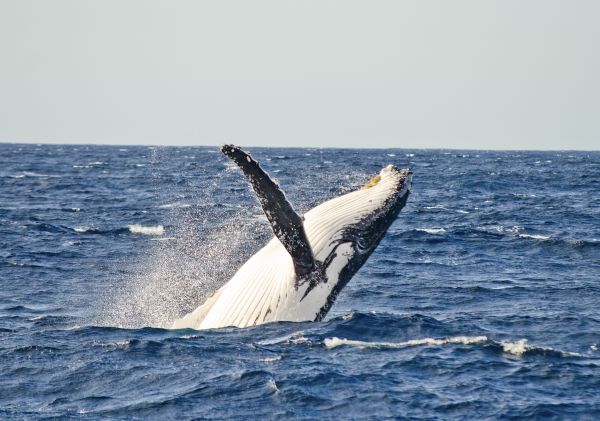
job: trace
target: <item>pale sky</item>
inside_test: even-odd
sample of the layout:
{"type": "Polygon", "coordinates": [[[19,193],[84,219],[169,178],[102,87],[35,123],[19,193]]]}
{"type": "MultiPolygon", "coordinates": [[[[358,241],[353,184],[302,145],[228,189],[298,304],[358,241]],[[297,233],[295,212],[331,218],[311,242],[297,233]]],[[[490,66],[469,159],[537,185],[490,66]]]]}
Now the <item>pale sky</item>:
{"type": "Polygon", "coordinates": [[[239,1],[75,0],[0,0],[0,142],[210,145],[231,142],[248,146],[288,146],[516,149],[600,149],[600,0],[501,0],[327,1],[243,0],[239,1]]]}

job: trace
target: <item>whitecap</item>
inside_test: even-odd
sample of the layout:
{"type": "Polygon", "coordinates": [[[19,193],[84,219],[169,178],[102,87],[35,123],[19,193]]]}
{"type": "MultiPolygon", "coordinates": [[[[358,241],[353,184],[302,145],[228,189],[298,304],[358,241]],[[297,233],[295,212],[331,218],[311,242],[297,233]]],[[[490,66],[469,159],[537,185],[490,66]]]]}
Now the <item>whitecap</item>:
{"type": "Polygon", "coordinates": [[[518,237],[523,238],[528,238],[540,240],[549,240],[550,238],[549,236],[534,234],[518,234],[518,237]]]}
{"type": "Polygon", "coordinates": [[[104,342],[94,341],[93,344],[95,346],[115,348],[119,349],[126,348],[132,343],[132,340],[120,340],[122,341],[108,342],[104,342]]]}
{"type": "Polygon", "coordinates": [[[38,177],[42,178],[55,177],[60,177],[60,176],[44,174],[37,173],[33,172],[25,171],[21,174],[11,175],[8,176],[12,178],[18,178],[16,179],[27,177],[38,177]]]}
{"type": "Polygon", "coordinates": [[[136,224],[128,226],[130,232],[135,234],[150,235],[163,235],[164,231],[164,227],[162,225],[154,226],[144,226],[136,224]]]}
{"type": "Polygon", "coordinates": [[[281,355],[277,355],[277,356],[261,358],[257,361],[261,362],[265,362],[268,363],[278,361],[282,359],[282,357],[281,355]]]}
{"type": "Polygon", "coordinates": [[[301,344],[310,343],[310,340],[304,336],[302,331],[287,335],[270,339],[266,339],[258,342],[259,345],[266,345],[287,344],[301,344]]]}
{"type": "Polygon", "coordinates": [[[78,226],[80,227],[75,227],[73,228],[75,232],[82,233],[88,232],[89,231],[93,229],[93,228],[85,226],[78,226]]]}
{"type": "Polygon", "coordinates": [[[158,207],[163,209],[182,208],[187,208],[191,206],[190,204],[182,202],[176,202],[172,203],[169,203],[158,206],[158,207]]]}
{"type": "Polygon", "coordinates": [[[435,338],[429,338],[415,339],[403,342],[372,342],[356,340],[351,340],[337,337],[327,338],[323,341],[324,345],[328,348],[333,348],[346,345],[362,348],[402,348],[418,346],[431,346],[451,344],[462,344],[466,345],[485,342],[489,339],[485,336],[455,336],[457,337],[435,338]]]}
{"type": "Polygon", "coordinates": [[[520,358],[524,354],[529,351],[543,351],[548,352],[557,353],[562,356],[567,357],[586,357],[586,355],[578,353],[566,351],[562,351],[554,349],[550,347],[545,347],[530,345],[527,339],[522,339],[513,342],[509,341],[501,341],[497,343],[502,347],[503,352],[520,358]]]}
{"type": "Polygon", "coordinates": [[[520,357],[530,348],[527,343],[527,339],[522,339],[514,342],[502,341],[501,340],[500,344],[504,353],[510,354],[515,356],[520,357]]]}
{"type": "Polygon", "coordinates": [[[422,232],[424,232],[429,234],[436,235],[441,234],[446,232],[447,231],[443,228],[418,228],[415,230],[422,232]]]}

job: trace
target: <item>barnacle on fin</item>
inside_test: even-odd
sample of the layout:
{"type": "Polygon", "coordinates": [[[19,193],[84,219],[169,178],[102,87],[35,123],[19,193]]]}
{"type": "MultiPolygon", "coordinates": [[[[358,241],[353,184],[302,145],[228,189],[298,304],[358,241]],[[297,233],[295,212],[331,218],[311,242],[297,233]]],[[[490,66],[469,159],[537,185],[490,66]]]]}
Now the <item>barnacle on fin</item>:
{"type": "Polygon", "coordinates": [[[374,186],[381,180],[381,176],[379,175],[377,175],[374,177],[367,183],[362,187],[362,189],[366,189],[370,188],[374,186]]]}

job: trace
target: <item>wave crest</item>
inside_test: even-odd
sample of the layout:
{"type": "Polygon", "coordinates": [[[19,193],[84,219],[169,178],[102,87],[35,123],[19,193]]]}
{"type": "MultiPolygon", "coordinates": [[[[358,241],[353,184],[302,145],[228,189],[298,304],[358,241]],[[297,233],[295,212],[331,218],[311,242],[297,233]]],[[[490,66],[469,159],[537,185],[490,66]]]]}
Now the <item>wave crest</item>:
{"type": "Polygon", "coordinates": [[[486,342],[489,339],[485,336],[456,336],[437,339],[435,338],[429,338],[415,339],[402,342],[375,342],[352,340],[334,337],[324,339],[323,343],[328,348],[333,348],[346,345],[362,348],[401,348],[419,346],[436,346],[450,344],[470,344],[486,342]]]}
{"type": "Polygon", "coordinates": [[[135,234],[150,235],[163,235],[164,231],[164,225],[152,226],[144,226],[135,224],[133,225],[129,225],[128,228],[130,232],[135,234]]]}

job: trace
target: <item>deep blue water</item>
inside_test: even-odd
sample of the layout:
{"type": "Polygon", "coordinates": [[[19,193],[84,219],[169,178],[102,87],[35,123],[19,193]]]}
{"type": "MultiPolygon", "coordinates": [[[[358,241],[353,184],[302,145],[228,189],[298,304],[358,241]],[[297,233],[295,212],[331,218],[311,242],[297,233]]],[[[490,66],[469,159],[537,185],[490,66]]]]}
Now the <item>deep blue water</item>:
{"type": "Polygon", "coordinates": [[[0,144],[0,419],[82,418],[87,419],[291,418],[319,419],[519,419],[523,418],[600,419],[600,239],[600,152],[518,152],[383,150],[279,149],[249,148],[252,153],[280,183],[299,212],[365,182],[386,163],[414,170],[412,196],[376,251],[340,295],[330,314],[322,323],[276,323],[251,328],[204,331],[165,329],[173,320],[196,307],[270,237],[269,227],[242,176],[212,147],[169,148],[0,144]]]}

